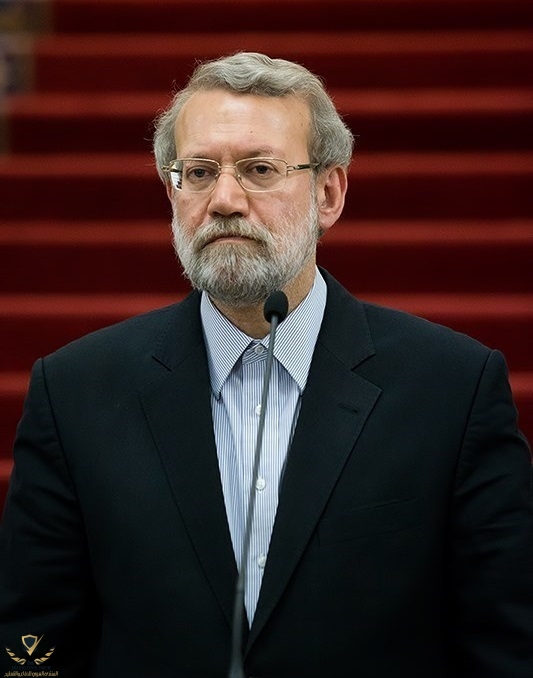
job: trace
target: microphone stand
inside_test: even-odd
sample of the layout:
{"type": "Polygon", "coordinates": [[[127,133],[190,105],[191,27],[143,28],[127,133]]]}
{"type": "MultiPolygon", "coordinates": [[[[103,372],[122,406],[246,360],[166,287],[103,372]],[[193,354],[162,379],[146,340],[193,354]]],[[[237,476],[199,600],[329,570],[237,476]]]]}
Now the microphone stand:
{"type": "Polygon", "coordinates": [[[249,494],[241,559],[235,594],[232,636],[231,663],[228,678],[245,678],[244,674],[242,656],[242,636],[245,606],[245,589],[247,570],[247,562],[249,553],[256,499],[255,482],[259,468],[264,431],[265,419],[271,375],[276,330],[279,323],[285,319],[288,311],[288,300],[283,292],[278,291],[273,293],[266,299],[264,311],[265,318],[270,324],[269,343],[261,397],[261,409],[255,448],[251,484],[249,494]]]}

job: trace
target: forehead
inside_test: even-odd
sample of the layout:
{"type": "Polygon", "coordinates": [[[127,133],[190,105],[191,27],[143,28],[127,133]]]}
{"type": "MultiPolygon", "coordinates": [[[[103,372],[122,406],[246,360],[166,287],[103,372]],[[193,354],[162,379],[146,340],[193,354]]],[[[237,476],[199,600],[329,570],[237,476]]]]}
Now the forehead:
{"type": "Polygon", "coordinates": [[[307,151],[310,122],[310,112],[306,102],[295,96],[279,97],[268,97],[246,94],[237,94],[219,89],[195,92],[186,103],[177,118],[175,128],[175,138],[178,155],[211,156],[215,153],[221,156],[227,155],[233,157],[244,154],[256,155],[260,154],[303,153],[307,151]]]}

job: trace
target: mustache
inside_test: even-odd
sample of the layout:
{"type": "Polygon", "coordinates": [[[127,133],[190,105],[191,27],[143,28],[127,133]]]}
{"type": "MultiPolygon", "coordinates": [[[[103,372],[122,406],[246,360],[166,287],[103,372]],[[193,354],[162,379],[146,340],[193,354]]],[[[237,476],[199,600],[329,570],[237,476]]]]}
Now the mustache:
{"type": "Polygon", "coordinates": [[[198,252],[211,242],[219,238],[230,237],[239,237],[251,239],[263,245],[269,245],[272,241],[272,235],[264,225],[256,222],[252,222],[241,217],[219,217],[212,220],[200,228],[193,236],[192,243],[194,250],[198,252]]]}

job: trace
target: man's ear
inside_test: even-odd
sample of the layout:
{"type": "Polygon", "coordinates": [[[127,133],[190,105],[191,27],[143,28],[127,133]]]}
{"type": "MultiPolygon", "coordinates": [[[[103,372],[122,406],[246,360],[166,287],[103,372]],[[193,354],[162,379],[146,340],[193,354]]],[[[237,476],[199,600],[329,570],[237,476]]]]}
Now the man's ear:
{"type": "Polygon", "coordinates": [[[165,182],[165,185],[167,196],[171,203],[172,205],[173,199],[173,189],[172,185],[170,181],[166,181],[168,182],[165,182]]]}
{"type": "Polygon", "coordinates": [[[318,209],[319,225],[322,231],[326,231],[337,221],[341,214],[344,207],[346,191],[347,191],[347,173],[344,167],[336,166],[322,171],[317,178],[317,205],[318,209]]]}

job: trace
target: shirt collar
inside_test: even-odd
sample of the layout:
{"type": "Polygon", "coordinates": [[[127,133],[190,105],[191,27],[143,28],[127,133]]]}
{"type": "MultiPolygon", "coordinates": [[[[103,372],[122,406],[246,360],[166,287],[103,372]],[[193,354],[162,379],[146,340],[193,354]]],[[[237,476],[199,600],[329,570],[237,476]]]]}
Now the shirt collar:
{"type": "MultiPolygon", "coordinates": [[[[326,283],[317,268],[313,285],[306,297],[287,317],[277,328],[274,355],[295,381],[301,394],[305,388],[316,342],[324,314],[327,295],[326,283]]],[[[230,373],[245,350],[252,343],[261,343],[267,348],[269,343],[269,335],[260,340],[254,339],[240,330],[218,311],[204,291],[201,300],[201,318],[207,350],[208,363],[213,394],[218,400],[222,388],[230,373]]]]}

